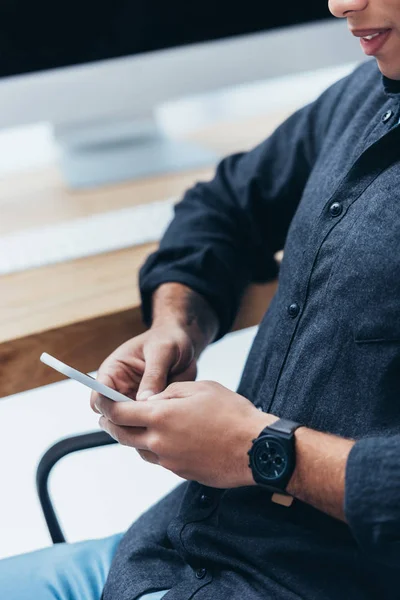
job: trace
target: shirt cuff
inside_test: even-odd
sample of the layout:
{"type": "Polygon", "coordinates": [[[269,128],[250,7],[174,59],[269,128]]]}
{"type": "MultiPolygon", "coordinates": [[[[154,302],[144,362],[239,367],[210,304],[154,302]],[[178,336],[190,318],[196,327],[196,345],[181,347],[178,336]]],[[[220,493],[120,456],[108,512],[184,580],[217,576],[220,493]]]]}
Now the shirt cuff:
{"type": "Polygon", "coordinates": [[[359,441],[354,445],[349,455],[346,471],[345,486],[345,515],[353,535],[361,547],[375,559],[390,565],[398,565],[400,558],[400,462],[399,458],[400,436],[366,438],[359,441]]]}

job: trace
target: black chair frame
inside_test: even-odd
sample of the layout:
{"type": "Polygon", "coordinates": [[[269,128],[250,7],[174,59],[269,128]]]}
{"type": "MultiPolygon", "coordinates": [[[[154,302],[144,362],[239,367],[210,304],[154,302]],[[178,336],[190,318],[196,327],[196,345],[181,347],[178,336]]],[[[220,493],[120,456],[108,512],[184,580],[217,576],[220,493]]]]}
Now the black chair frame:
{"type": "Polygon", "coordinates": [[[79,451],[118,443],[105,432],[101,431],[98,431],[70,437],[62,440],[56,443],[48,449],[42,457],[38,465],[36,475],[36,483],[37,491],[44,516],[53,544],[64,543],[66,540],[59,522],[52,502],[50,496],[48,485],[49,476],[54,466],[63,458],[69,454],[79,451]]]}

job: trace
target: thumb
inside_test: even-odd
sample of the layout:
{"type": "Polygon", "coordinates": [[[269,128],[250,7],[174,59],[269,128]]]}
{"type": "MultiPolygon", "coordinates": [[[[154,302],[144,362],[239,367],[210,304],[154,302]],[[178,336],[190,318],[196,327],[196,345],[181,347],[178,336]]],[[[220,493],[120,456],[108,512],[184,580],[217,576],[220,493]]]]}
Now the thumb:
{"type": "Polygon", "coordinates": [[[167,386],[167,381],[170,369],[175,359],[175,354],[171,345],[166,346],[160,346],[154,347],[145,352],[145,369],[138,390],[136,397],[137,400],[144,400],[153,395],[162,392],[167,386]]]}

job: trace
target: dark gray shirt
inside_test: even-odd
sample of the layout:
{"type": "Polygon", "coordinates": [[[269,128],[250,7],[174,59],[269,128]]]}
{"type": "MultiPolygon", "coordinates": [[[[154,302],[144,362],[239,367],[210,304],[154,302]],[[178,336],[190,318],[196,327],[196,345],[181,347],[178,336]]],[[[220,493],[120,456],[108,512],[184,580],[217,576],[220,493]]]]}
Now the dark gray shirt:
{"type": "Polygon", "coordinates": [[[279,289],[261,324],[246,364],[238,391],[262,409],[322,431],[360,439],[350,454],[346,486],[346,525],[295,499],[290,509],[272,503],[268,492],[255,486],[224,490],[207,488],[195,482],[185,482],[136,521],[119,546],[104,592],[104,600],[133,600],[146,591],[171,588],[165,600],[320,599],[399,598],[396,566],[400,559],[400,490],[398,456],[400,425],[400,141],[398,84],[382,77],[374,59],[328,89],[321,97],[289,118],[267,140],[251,152],[226,158],[219,166],[213,182],[201,183],[187,192],[157,252],[148,259],[140,275],[145,317],[150,321],[150,296],[162,282],[178,281],[206,296],[219,317],[221,338],[231,327],[243,290],[250,281],[267,281],[278,274],[274,253],[284,247],[284,257],[279,274],[279,289]]]}

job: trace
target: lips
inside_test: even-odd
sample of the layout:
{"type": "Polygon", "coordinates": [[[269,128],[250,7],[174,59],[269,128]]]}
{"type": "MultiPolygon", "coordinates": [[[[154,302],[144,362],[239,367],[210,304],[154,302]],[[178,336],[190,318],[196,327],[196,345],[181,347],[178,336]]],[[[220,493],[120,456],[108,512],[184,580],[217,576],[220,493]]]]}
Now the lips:
{"type": "Polygon", "coordinates": [[[382,28],[380,29],[352,29],[351,32],[355,37],[364,37],[380,33],[386,32],[390,30],[389,28],[382,28]]]}
{"type": "Polygon", "coordinates": [[[358,35],[362,32],[363,36],[359,37],[361,46],[364,52],[368,56],[377,56],[384,46],[391,35],[391,29],[379,30],[381,31],[376,30],[372,33],[366,33],[367,31],[370,32],[372,30],[357,30],[358,35]]]}

